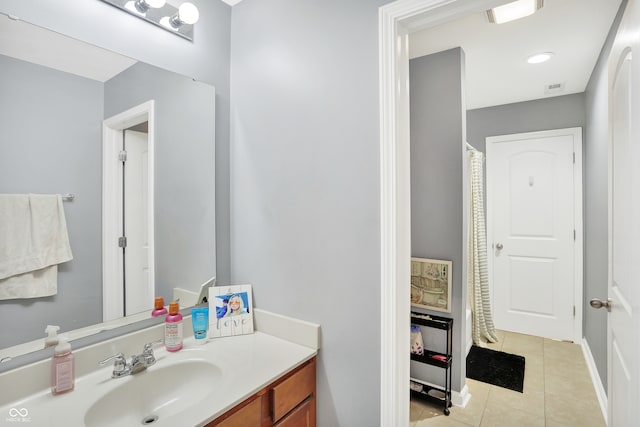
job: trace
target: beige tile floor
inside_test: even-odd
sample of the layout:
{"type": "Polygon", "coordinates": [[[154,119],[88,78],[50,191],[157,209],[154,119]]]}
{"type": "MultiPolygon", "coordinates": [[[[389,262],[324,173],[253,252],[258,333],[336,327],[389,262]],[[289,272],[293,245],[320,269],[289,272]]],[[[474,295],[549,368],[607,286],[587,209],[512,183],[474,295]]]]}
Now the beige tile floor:
{"type": "Polygon", "coordinates": [[[493,349],[521,355],[525,357],[525,376],[523,393],[517,392],[469,379],[467,383],[472,397],[466,408],[452,407],[450,416],[443,416],[442,407],[419,400],[411,400],[410,427],[594,427],[606,427],[580,345],[531,336],[502,331],[498,331],[499,342],[488,346],[493,349]]]}

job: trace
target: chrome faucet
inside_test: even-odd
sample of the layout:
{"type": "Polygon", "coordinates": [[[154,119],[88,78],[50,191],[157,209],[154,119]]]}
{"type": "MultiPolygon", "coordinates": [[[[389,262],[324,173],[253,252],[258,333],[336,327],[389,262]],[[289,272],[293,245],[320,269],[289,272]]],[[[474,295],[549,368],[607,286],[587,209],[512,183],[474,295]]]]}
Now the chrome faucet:
{"type": "Polygon", "coordinates": [[[131,362],[127,363],[123,353],[118,353],[107,358],[99,362],[101,366],[106,364],[112,360],[114,360],[112,378],[117,378],[138,373],[147,369],[148,367],[153,365],[156,361],[153,351],[153,345],[158,344],[164,341],[161,339],[150,343],[146,343],[141,354],[131,356],[131,362]]]}

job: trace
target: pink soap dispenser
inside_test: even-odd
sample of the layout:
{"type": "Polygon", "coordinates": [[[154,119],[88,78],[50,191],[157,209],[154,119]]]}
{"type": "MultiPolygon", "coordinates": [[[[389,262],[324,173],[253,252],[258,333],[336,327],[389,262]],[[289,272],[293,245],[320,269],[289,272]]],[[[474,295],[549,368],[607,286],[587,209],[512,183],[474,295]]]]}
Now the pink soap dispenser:
{"type": "Polygon", "coordinates": [[[54,356],[51,363],[51,392],[55,395],[70,391],[74,389],[75,377],[74,356],[71,351],[71,347],[66,338],[61,336],[58,345],[55,346],[54,352],[54,356]]]}
{"type": "Polygon", "coordinates": [[[174,352],[183,348],[183,324],[182,320],[183,318],[179,311],[179,303],[174,301],[169,304],[169,313],[166,317],[165,322],[165,346],[167,351],[174,352]]]}
{"type": "Polygon", "coordinates": [[[156,297],[154,301],[154,309],[151,314],[154,317],[162,316],[167,314],[167,310],[164,306],[164,298],[162,297],[156,297]]]}

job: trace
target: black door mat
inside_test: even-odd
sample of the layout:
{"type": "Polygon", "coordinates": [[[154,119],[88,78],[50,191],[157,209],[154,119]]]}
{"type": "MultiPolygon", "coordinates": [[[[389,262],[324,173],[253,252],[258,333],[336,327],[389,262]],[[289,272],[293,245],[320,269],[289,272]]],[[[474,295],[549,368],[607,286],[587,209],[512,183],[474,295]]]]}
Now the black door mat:
{"type": "Polygon", "coordinates": [[[472,346],[466,360],[466,377],[479,381],[502,387],[522,393],[523,389],[525,366],[525,358],[522,356],[475,346],[472,346]]]}

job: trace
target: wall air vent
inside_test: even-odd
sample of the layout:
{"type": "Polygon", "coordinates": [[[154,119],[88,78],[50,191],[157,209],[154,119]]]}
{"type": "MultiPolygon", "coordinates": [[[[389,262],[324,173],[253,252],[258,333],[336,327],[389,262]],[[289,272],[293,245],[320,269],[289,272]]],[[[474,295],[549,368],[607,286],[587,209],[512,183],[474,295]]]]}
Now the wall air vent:
{"type": "Polygon", "coordinates": [[[556,83],[545,85],[544,93],[547,95],[555,95],[564,92],[565,88],[565,84],[564,82],[562,83],[556,83]]]}

